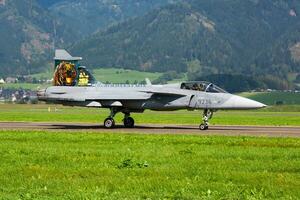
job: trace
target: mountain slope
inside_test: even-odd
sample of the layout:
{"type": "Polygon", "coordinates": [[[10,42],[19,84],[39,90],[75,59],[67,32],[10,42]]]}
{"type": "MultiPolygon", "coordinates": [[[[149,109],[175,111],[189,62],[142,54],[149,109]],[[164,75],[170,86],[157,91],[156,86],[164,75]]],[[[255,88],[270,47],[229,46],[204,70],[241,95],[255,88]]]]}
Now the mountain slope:
{"type": "Polygon", "coordinates": [[[271,74],[275,74],[279,77],[286,78],[286,76],[289,72],[293,72],[300,73],[300,23],[298,22],[285,31],[274,43],[274,44],[261,53],[260,55],[256,57],[253,64],[259,68],[259,72],[266,72],[271,74]]]}
{"type": "Polygon", "coordinates": [[[59,3],[63,1],[66,1],[64,0],[37,0],[38,3],[42,6],[46,8],[48,8],[55,4],[59,3]]]}
{"type": "Polygon", "coordinates": [[[216,44],[223,47],[216,50],[215,57],[221,56],[225,60],[219,59],[219,63],[224,63],[227,58],[223,52],[231,47],[224,41],[214,29],[214,23],[201,14],[192,11],[188,5],[180,4],[174,4],[158,10],[151,12],[143,17],[134,19],[112,27],[105,31],[99,33],[86,40],[80,42],[72,48],[72,50],[85,56],[87,61],[94,66],[115,66],[120,67],[124,66],[128,68],[138,68],[139,70],[156,71],[166,71],[170,69],[174,69],[180,71],[186,71],[186,69],[182,64],[187,60],[182,56],[194,56],[196,52],[202,53],[204,57],[211,52],[202,50],[199,45],[203,43],[212,47],[216,44]]]}
{"type": "Polygon", "coordinates": [[[28,1],[11,0],[9,1],[3,1],[4,3],[0,4],[0,57],[1,61],[0,66],[0,75],[21,74],[27,74],[38,70],[42,68],[42,65],[37,65],[42,58],[49,58],[54,47],[54,45],[59,46],[70,42],[68,35],[68,29],[58,21],[52,18],[50,14],[44,9],[39,6],[34,0],[28,1]]]}
{"type": "Polygon", "coordinates": [[[66,24],[71,26],[83,36],[86,36],[99,30],[105,28],[113,23],[117,23],[125,20],[131,17],[140,16],[153,9],[173,2],[177,0],[130,0],[126,1],[122,0],[77,0],[72,1],[68,0],[64,1],[60,1],[52,6],[50,7],[50,11],[57,17],[66,24]]]}
{"type": "MultiPolygon", "coordinates": [[[[203,75],[218,73],[250,74],[255,75],[265,72],[269,72],[273,65],[272,58],[278,56],[275,50],[270,57],[264,55],[276,46],[276,41],[281,40],[285,44],[284,35],[287,34],[286,38],[291,38],[286,31],[297,25],[299,18],[297,14],[300,10],[298,2],[293,0],[247,0],[243,1],[229,0],[225,1],[221,0],[193,0],[161,8],[151,12],[144,16],[114,26],[74,45],[71,50],[87,58],[87,63],[94,66],[119,67],[124,67],[149,71],[165,71],[170,70],[199,72],[203,75]],[[271,66],[263,66],[255,61],[261,56],[265,59],[270,59],[271,66]]],[[[293,71],[294,67],[287,64],[287,71],[293,71]]]]}
{"type": "Polygon", "coordinates": [[[69,0],[30,0],[26,1],[14,0],[0,0],[0,58],[2,62],[0,64],[0,76],[7,76],[15,74],[30,74],[30,73],[43,70],[45,66],[44,62],[51,60],[54,48],[65,48],[73,42],[80,40],[83,36],[88,35],[96,30],[110,25],[110,23],[118,22],[134,16],[142,15],[149,10],[177,0],[131,0],[127,1],[115,0],[111,1],[103,0],[77,0],[73,1],[69,0]]]}

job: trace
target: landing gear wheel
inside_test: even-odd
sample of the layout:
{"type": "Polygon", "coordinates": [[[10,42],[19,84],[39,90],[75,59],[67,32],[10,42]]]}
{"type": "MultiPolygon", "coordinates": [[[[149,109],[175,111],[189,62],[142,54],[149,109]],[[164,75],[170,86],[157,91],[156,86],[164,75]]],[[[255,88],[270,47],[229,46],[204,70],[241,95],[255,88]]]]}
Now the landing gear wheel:
{"type": "Polygon", "coordinates": [[[115,126],[115,122],[113,118],[106,118],[104,122],[104,127],[107,128],[113,128],[115,126]]]}
{"type": "Polygon", "coordinates": [[[207,130],[209,126],[209,119],[211,119],[213,115],[213,111],[211,110],[205,109],[203,113],[202,120],[202,122],[199,127],[200,130],[207,130]]]}
{"type": "Polygon", "coordinates": [[[128,118],[124,118],[124,126],[127,128],[133,128],[134,126],[134,119],[131,117],[126,117],[128,118]]]}
{"type": "Polygon", "coordinates": [[[208,125],[206,124],[200,124],[199,129],[202,130],[207,130],[208,129],[208,125]]]}

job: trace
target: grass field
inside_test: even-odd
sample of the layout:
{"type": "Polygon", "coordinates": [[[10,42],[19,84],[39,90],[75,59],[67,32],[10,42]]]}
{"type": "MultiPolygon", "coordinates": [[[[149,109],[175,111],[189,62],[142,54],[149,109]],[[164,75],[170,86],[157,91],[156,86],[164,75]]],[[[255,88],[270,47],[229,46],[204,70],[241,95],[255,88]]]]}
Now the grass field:
{"type": "Polygon", "coordinates": [[[47,86],[46,84],[40,84],[24,83],[8,83],[0,85],[0,89],[2,86],[2,88],[7,89],[26,89],[35,91],[36,90],[39,88],[43,88],[47,86]]]}
{"type": "Polygon", "coordinates": [[[104,82],[119,83],[126,83],[126,81],[129,81],[129,83],[133,84],[135,81],[140,82],[145,80],[145,78],[149,78],[152,81],[156,79],[163,74],[161,73],[157,73],[143,72],[132,70],[128,70],[112,68],[104,68],[102,69],[97,69],[93,70],[93,73],[96,79],[96,80],[106,83],[104,82]]]}
{"type": "MultiPolygon", "coordinates": [[[[108,82],[113,83],[126,83],[127,80],[131,84],[132,84],[136,82],[140,82],[145,80],[145,78],[149,78],[152,81],[156,79],[160,76],[162,75],[162,73],[140,72],[140,71],[111,68],[105,68],[101,69],[97,69],[93,70],[93,75],[95,76],[96,80],[104,83],[108,82]]],[[[37,88],[44,88],[50,85],[48,84],[42,84],[22,83],[9,83],[11,84],[6,84],[0,85],[0,87],[14,89],[21,89],[19,88],[26,89],[37,90],[37,88]]],[[[52,70],[47,72],[37,74],[33,74],[32,77],[36,78],[38,80],[44,79],[48,79],[48,80],[52,79],[53,74],[52,70]]]]}
{"type": "Polygon", "coordinates": [[[131,135],[82,133],[15,131],[0,131],[0,199],[7,199],[254,199],[300,199],[300,139],[275,138],[223,137],[215,136],[211,137],[156,135],[131,135]]]}
{"type": "MultiPolygon", "coordinates": [[[[36,131],[8,131],[0,128],[0,199],[175,199],[249,199],[253,200],[270,199],[300,199],[300,140],[296,138],[233,137],[217,136],[161,135],[130,134],[130,129],[128,134],[92,132],[36,131]]],[[[93,123],[102,124],[109,112],[103,109],[76,108],[42,104],[34,105],[28,105],[0,104],[0,121],[54,122],[93,123]]],[[[255,125],[300,126],[300,106],[286,106],[272,107],[258,111],[222,111],[215,114],[211,124],[228,125],[255,125]]],[[[133,114],[137,124],[189,124],[198,125],[201,118],[200,111],[190,112],[186,111],[166,112],[157,112],[147,111],[145,114],[133,114]]],[[[123,116],[119,114],[116,119],[120,124],[123,116]]]]}
{"type": "Polygon", "coordinates": [[[299,105],[300,103],[300,93],[288,92],[255,92],[249,93],[251,92],[244,92],[246,93],[242,93],[239,95],[258,101],[264,103],[268,105],[273,105],[277,103],[275,102],[281,102],[286,105],[299,105]]]}
{"type": "MultiPolygon", "coordinates": [[[[39,105],[24,105],[4,104],[0,104],[0,121],[24,121],[31,122],[75,122],[97,123],[102,124],[104,120],[109,114],[109,109],[99,109],[77,108],[41,104],[39,105]]],[[[285,106],[282,108],[280,107],[270,108],[266,110],[256,111],[220,111],[216,112],[212,120],[210,121],[212,125],[264,125],[287,126],[300,126],[300,106],[285,106]],[[282,110],[289,110],[283,112],[282,110]]],[[[147,111],[142,114],[132,114],[137,124],[185,124],[196,125],[200,124],[201,116],[201,111],[184,111],[166,112],[159,112],[147,111]]],[[[116,117],[117,123],[122,123],[123,115],[119,113],[116,117]]]]}
{"type": "MultiPolygon", "coordinates": [[[[137,82],[139,83],[146,80],[145,79],[145,78],[149,78],[152,82],[158,78],[162,75],[162,73],[156,72],[155,73],[151,72],[145,72],[133,70],[116,68],[102,68],[100,69],[94,69],[92,72],[93,76],[95,77],[97,81],[104,83],[108,82],[113,83],[124,83],[128,82],[131,84],[133,84],[137,82]]],[[[23,89],[30,89],[35,90],[39,87],[46,87],[47,85],[48,84],[44,84],[18,83],[12,83],[10,84],[6,84],[0,85],[0,87],[16,89],[22,88],[23,89]]],[[[38,80],[44,80],[46,79],[51,80],[53,76],[53,71],[49,70],[46,72],[31,75],[32,77],[37,79],[38,80]]],[[[177,79],[170,81],[170,83],[178,82],[182,81],[182,79],[177,79]]],[[[187,79],[186,75],[183,79],[183,80],[187,79]]]]}
{"type": "MultiPolygon", "coordinates": [[[[135,81],[140,82],[145,80],[145,78],[148,78],[153,81],[163,74],[161,73],[142,72],[140,71],[115,68],[102,68],[100,69],[94,69],[92,73],[95,77],[97,81],[100,81],[104,83],[108,81],[108,82],[115,83],[124,83],[128,80],[130,83],[134,83],[135,81]]],[[[47,78],[47,79],[51,79],[53,75],[53,71],[48,71],[48,72],[31,75],[34,77],[38,79],[47,78]]]]}

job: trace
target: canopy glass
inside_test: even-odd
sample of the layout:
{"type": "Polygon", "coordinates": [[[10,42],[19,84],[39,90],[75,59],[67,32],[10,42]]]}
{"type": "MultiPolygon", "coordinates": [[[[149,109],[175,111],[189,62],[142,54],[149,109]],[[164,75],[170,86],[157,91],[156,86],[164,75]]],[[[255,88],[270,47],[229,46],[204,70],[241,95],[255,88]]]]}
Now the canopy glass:
{"type": "Polygon", "coordinates": [[[192,90],[205,92],[212,93],[227,93],[226,91],[221,88],[217,86],[212,83],[207,82],[203,81],[199,81],[195,82],[185,82],[181,84],[181,89],[192,90]]]}

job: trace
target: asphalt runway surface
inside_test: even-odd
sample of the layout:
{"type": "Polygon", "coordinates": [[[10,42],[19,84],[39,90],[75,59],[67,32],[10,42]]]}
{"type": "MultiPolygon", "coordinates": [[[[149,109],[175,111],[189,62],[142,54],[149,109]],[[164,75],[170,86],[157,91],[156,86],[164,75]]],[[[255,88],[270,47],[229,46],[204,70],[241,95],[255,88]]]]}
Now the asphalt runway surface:
{"type": "Polygon", "coordinates": [[[62,131],[77,132],[81,131],[85,132],[118,133],[124,133],[147,134],[175,134],[202,135],[217,135],[240,136],[255,136],[278,137],[300,137],[300,127],[292,127],[250,126],[210,126],[209,130],[203,131],[199,130],[198,126],[178,125],[137,125],[135,128],[129,129],[119,125],[112,129],[107,129],[102,126],[98,124],[76,123],[49,123],[27,122],[0,122],[0,130],[35,130],[62,131]]]}

